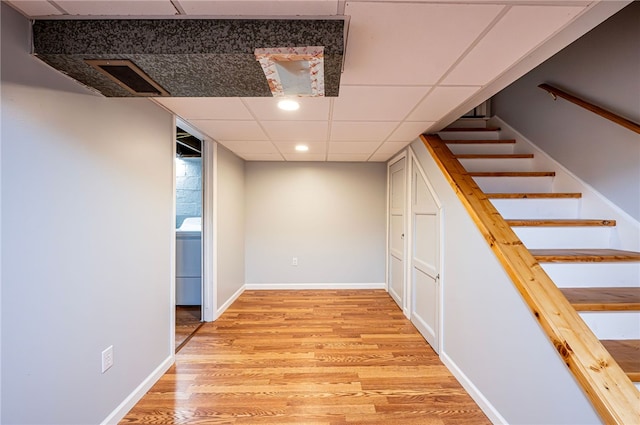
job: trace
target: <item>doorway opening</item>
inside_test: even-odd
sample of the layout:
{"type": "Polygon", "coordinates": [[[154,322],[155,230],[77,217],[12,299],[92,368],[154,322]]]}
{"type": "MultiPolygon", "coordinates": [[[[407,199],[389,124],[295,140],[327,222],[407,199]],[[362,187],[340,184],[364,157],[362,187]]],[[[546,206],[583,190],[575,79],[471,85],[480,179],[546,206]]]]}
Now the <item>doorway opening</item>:
{"type": "Polygon", "coordinates": [[[177,127],[176,132],[176,282],[175,341],[176,353],[189,341],[202,324],[202,281],[202,223],[203,187],[202,140],[194,136],[184,129],[177,127]]]}

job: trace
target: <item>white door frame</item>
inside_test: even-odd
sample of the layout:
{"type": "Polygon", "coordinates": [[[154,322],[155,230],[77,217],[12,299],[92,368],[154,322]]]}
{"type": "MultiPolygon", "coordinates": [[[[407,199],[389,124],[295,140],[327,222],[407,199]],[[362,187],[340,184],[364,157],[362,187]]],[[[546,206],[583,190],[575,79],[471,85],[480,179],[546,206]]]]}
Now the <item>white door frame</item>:
{"type": "MultiPolygon", "coordinates": [[[[174,127],[179,126],[202,141],[202,236],[201,240],[202,246],[201,295],[201,319],[208,322],[215,320],[217,312],[217,304],[216,259],[216,218],[217,193],[214,189],[217,181],[217,168],[216,164],[217,154],[217,143],[205,136],[187,123],[178,118],[174,127]]],[[[173,293],[175,293],[175,272],[173,282],[173,293]]],[[[174,195],[175,193],[175,165],[174,167],[174,195]]],[[[175,195],[174,197],[174,218],[175,216],[175,195]]],[[[175,307],[175,297],[172,303],[175,307]]],[[[174,252],[174,263],[175,261],[175,250],[174,252]]]]}

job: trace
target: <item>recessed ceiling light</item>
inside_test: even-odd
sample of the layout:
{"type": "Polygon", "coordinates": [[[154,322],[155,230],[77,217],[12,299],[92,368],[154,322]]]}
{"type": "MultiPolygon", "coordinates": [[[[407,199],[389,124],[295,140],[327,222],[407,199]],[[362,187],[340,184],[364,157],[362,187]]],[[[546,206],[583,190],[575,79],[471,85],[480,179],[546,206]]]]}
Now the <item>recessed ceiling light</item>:
{"type": "Polygon", "coordinates": [[[296,145],[295,148],[296,151],[301,152],[305,152],[309,150],[309,147],[306,145],[296,145]]]}
{"type": "Polygon", "coordinates": [[[298,102],[294,100],[289,99],[285,99],[278,102],[278,107],[283,110],[290,111],[298,110],[300,106],[298,102]]]}

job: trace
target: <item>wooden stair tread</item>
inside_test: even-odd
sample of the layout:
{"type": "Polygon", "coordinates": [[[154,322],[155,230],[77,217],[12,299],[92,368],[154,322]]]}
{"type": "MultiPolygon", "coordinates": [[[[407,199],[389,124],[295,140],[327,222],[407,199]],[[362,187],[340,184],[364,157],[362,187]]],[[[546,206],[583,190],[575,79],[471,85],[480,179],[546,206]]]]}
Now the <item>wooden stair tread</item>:
{"type": "Polygon", "coordinates": [[[444,132],[478,132],[483,132],[500,131],[500,127],[449,127],[439,131],[444,132]]]}
{"type": "Polygon", "coordinates": [[[550,177],[555,176],[555,172],[551,171],[507,171],[503,172],[470,172],[469,175],[473,177],[550,177]]]}
{"type": "Polygon", "coordinates": [[[448,127],[439,131],[443,132],[466,131],[500,131],[500,127],[448,127]]]}
{"type": "Polygon", "coordinates": [[[591,288],[560,288],[560,290],[575,309],[579,311],[612,311],[635,310],[640,310],[640,287],[593,287],[591,288]]]}
{"type": "Polygon", "coordinates": [[[506,219],[506,223],[513,227],[600,227],[604,226],[609,227],[616,226],[616,220],[586,219],[506,219]]]}
{"type": "Polygon", "coordinates": [[[516,143],[515,139],[511,139],[493,140],[494,139],[486,140],[463,140],[453,139],[451,140],[443,140],[444,143],[449,144],[477,144],[475,145],[484,144],[514,144],[516,143]]]}
{"type": "Polygon", "coordinates": [[[486,193],[487,198],[492,199],[554,199],[577,198],[581,198],[583,194],[579,193],[486,193]]]}
{"type": "Polygon", "coordinates": [[[603,345],[622,369],[633,382],[640,382],[640,340],[637,339],[633,340],[602,340],[601,342],[603,345]]]}
{"type": "Polygon", "coordinates": [[[625,262],[640,261],[640,253],[636,252],[612,249],[530,249],[531,254],[540,262],[625,262]]]}
{"type": "Polygon", "coordinates": [[[512,159],[525,158],[527,159],[535,157],[533,154],[456,154],[455,157],[459,159],[512,159]]]}

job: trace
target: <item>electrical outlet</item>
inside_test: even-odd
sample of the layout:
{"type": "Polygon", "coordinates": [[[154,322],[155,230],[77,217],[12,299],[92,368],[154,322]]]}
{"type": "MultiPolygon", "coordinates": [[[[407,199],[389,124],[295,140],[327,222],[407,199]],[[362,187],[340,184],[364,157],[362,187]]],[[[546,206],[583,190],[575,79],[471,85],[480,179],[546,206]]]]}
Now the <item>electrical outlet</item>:
{"type": "Polygon", "coordinates": [[[108,369],[112,367],[114,363],[114,359],[113,346],[111,345],[102,352],[102,373],[105,373],[108,369]]]}
{"type": "Polygon", "coordinates": [[[298,266],[298,258],[293,256],[291,265],[294,266],[298,266]]]}

